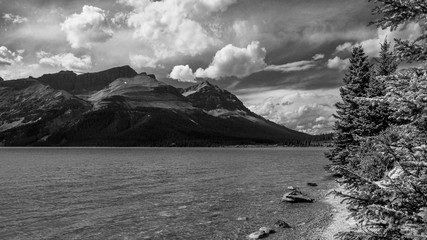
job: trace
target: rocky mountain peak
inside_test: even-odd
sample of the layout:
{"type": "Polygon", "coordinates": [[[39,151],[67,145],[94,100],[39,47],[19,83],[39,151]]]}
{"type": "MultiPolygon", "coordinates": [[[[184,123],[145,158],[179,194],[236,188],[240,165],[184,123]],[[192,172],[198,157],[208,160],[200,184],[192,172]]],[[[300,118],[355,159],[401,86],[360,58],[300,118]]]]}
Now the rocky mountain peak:
{"type": "Polygon", "coordinates": [[[3,81],[4,81],[4,79],[0,77],[0,82],[3,81]]]}
{"type": "Polygon", "coordinates": [[[218,110],[218,109],[232,111],[243,111],[248,113],[250,112],[236,96],[229,92],[207,81],[203,82],[183,90],[182,95],[191,101],[194,106],[204,109],[205,111],[218,110]]]}

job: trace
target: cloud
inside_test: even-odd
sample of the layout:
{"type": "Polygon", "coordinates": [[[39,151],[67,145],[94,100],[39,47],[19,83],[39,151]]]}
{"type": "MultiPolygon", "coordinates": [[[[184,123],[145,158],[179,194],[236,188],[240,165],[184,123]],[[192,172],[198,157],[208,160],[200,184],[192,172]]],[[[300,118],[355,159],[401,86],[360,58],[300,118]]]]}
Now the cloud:
{"type": "Polygon", "coordinates": [[[196,82],[195,80],[195,76],[192,70],[189,66],[190,65],[178,65],[180,66],[175,66],[172,71],[169,75],[170,78],[175,79],[182,82],[196,82]]]}
{"type": "Polygon", "coordinates": [[[176,56],[178,54],[193,56],[198,55],[212,47],[218,45],[222,42],[214,36],[201,22],[215,13],[225,11],[230,5],[234,4],[237,0],[175,0],[153,1],[119,0],[119,3],[127,4],[136,8],[129,16],[128,21],[128,25],[134,29],[134,38],[152,47],[153,57],[159,59],[163,59],[176,56]]]}
{"type": "Polygon", "coordinates": [[[160,66],[157,60],[147,56],[143,55],[132,55],[132,54],[129,56],[131,64],[132,65],[138,68],[143,68],[147,67],[151,68],[155,68],[160,66]]]}
{"type": "Polygon", "coordinates": [[[10,50],[6,47],[4,46],[0,46],[0,68],[1,66],[10,65],[21,64],[23,59],[22,54],[25,52],[22,50],[20,50],[16,52],[14,52],[10,50]]]}
{"type": "Polygon", "coordinates": [[[349,58],[345,59],[341,59],[341,58],[337,56],[332,59],[329,59],[327,65],[328,68],[333,69],[337,69],[342,71],[345,70],[350,66],[350,62],[349,58]]]}
{"type": "Polygon", "coordinates": [[[422,35],[422,30],[421,26],[417,23],[411,23],[402,25],[395,31],[391,31],[390,28],[384,29],[378,29],[376,38],[372,38],[353,44],[350,42],[346,42],[342,44],[337,46],[335,53],[346,51],[351,51],[353,47],[357,45],[361,45],[363,47],[366,54],[371,57],[378,57],[380,52],[380,46],[384,41],[386,39],[394,45],[394,39],[402,39],[411,41],[415,40],[422,35]]]}
{"type": "Polygon", "coordinates": [[[259,104],[255,105],[249,106],[250,110],[272,121],[285,126],[289,128],[304,132],[311,134],[318,134],[331,132],[334,125],[335,120],[332,116],[336,111],[334,104],[339,101],[339,99],[337,91],[333,92],[307,91],[303,92],[290,92],[281,97],[270,98],[259,104]]]}
{"type": "Polygon", "coordinates": [[[317,54],[312,57],[312,60],[306,60],[289,63],[288,63],[281,65],[270,65],[265,68],[266,71],[279,71],[284,73],[291,72],[307,70],[315,67],[316,65],[316,61],[323,59],[326,56],[322,54],[317,54]]]}
{"type": "Polygon", "coordinates": [[[39,69],[39,65],[37,64],[24,65],[22,64],[12,64],[14,65],[9,65],[2,67],[0,65],[0,77],[1,77],[6,80],[25,78],[32,74],[37,70],[39,69]]]}
{"type": "Polygon", "coordinates": [[[96,7],[85,5],[82,10],[82,13],[78,14],[76,13],[67,18],[61,25],[61,28],[66,34],[68,42],[70,43],[72,48],[82,48],[80,47],[91,48],[94,43],[104,42],[111,38],[114,34],[109,25],[104,10],[96,7]]]}
{"type": "Polygon", "coordinates": [[[376,38],[366,40],[361,42],[360,45],[362,45],[367,55],[371,57],[378,57],[380,52],[380,44],[384,42],[384,39],[386,39],[394,45],[394,39],[400,39],[412,41],[416,40],[417,38],[421,36],[423,31],[421,26],[417,23],[410,23],[405,25],[401,25],[396,31],[391,31],[390,28],[384,29],[378,29],[376,38]]]}
{"type": "Polygon", "coordinates": [[[15,51],[11,50],[4,46],[0,46],[0,77],[7,80],[20,78],[27,77],[31,74],[37,69],[40,68],[38,64],[25,65],[23,59],[24,61],[23,53],[24,55],[25,50],[19,50],[15,51]]]}
{"type": "Polygon", "coordinates": [[[196,71],[195,76],[201,78],[209,78],[218,79],[225,77],[234,76],[240,78],[248,76],[256,72],[263,70],[267,65],[264,60],[267,53],[265,48],[260,47],[260,42],[254,41],[245,48],[239,48],[234,46],[230,44],[226,46],[217,52],[214,57],[211,64],[205,69],[200,68],[196,71]]]}
{"type": "Polygon", "coordinates": [[[111,22],[115,25],[119,27],[126,25],[129,15],[128,13],[123,12],[119,12],[115,14],[113,18],[111,18],[111,22]]]}
{"type": "Polygon", "coordinates": [[[265,68],[266,71],[276,71],[287,72],[300,71],[307,70],[316,66],[313,62],[314,61],[296,61],[298,62],[294,62],[281,65],[271,65],[265,68]]]}
{"type": "Polygon", "coordinates": [[[80,58],[71,53],[67,53],[55,55],[52,55],[48,53],[42,51],[37,53],[37,57],[39,58],[39,63],[42,65],[46,65],[54,67],[62,67],[69,70],[86,70],[91,68],[92,66],[92,61],[91,56],[87,55],[81,56],[80,58]]]}
{"type": "Polygon", "coordinates": [[[187,80],[180,78],[181,74],[170,74],[175,80],[188,81],[188,79],[194,80],[196,78],[205,78],[220,79],[224,77],[232,77],[243,78],[255,73],[262,71],[291,72],[307,70],[316,67],[316,62],[324,58],[324,54],[317,54],[312,57],[312,60],[307,60],[294,62],[281,65],[268,65],[265,63],[265,59],[267,52],[265,48],[260,47],[260,42],[254,41],[245,48],[239,48],[229,44],[217,52],[209,66],[206,69],[200,68],[194,73],[189,66],[175,66],[174,70],[181,72],[181,70],[185,70],[185,75],[187,80]]]}
{"type": "Polygon", "coordinates": [[[352,49],[354,45],[350,42],[346,42],[342,44],[337,46],[336,49],[336,53],[344,51],[351,51],[351,49],[352,49]]]}
{"type": "Polygon", "coordinates": [[[317,54],[315,55],[314,55],[312,59],[316,61],[317,60],[319,60],[324,59],[325,55],[323,54],[317,54]]]}
{"type": "Polygon", "coordinates": [[[28,18],[17,15],[15,15],[10,13],[6,13],[1,17],[6,21],[11,22],[15,24],[19,24],[24,23],[28,21],[28,18]]]}

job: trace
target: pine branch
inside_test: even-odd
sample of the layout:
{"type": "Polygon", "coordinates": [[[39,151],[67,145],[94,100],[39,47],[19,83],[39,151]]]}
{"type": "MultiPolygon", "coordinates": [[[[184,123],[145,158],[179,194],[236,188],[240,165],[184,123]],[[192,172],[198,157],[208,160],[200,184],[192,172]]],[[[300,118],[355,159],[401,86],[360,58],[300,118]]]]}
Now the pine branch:
{"type": "Polygon", "coordinates": [[[411,161],[407,161],[405,162],[401,162],[399,163],[403,166],[410,167],[416,167],[427,168],[427,162],[423,162],[411,161]]]}

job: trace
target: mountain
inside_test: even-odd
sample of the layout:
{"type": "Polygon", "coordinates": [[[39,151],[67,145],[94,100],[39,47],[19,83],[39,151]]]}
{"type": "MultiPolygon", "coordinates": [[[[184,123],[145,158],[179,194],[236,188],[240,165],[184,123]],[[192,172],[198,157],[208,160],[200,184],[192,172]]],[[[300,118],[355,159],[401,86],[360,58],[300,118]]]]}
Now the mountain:
{"type": "Polygon", "coordinates": [[[150,107],[153,108],[182,109],[193,108],[190,102],[180,94],[179,90],[171,86],[165,84],[155,79],[153,75],[147,75],[145,73],[129,78],[120,78],[109,84],[109,86],[91,95],[89,99],[94,105],[94,109],[107,108],[111,105],[116,105],[122,102],[121,107],[133,109],[136,108],[146,108],[150,107]]]}
{"type": "Polygon", "coordinates": [[[50,134],[58,131],[77,122],[79,117],[91,108],[90,103],[80,99],[62,90],[56,90],[33,79],[25,79],[17,81],[5,81],[0,84],[0,138],[6,139],[10,145],[24,145],[31,144],[50,134]]]}
{"type": "Polygon", "coordinates": [[[210,82],[206,81],[188,88],[182,91],[182,95],[188,98],[195,106],[203,109],[209,111],[218,109],[222,109],[230,111],[239,111],[250,112],[236,96],[227,91],[222,89],[217,86],[213,85],[210,82]]]}
{"type": "Polygon", "coordinates": [[[80,76],[72,72],[62,72],[55,74],[45,75],[38,79],[32,78],[0,82],[0,141],[5,145],[81,146],[210,146],[244,144],[270,144],[281,143],[294,144],[310,138],[310,136],[273,123],[251,112],[235,95],[208,82],[204,82],[186,89],[178,89],[157,80],[154,75],[139,74],[125,66],[97,73],[92,73],[85,76],[88,82],[83,83],[78,80],[80,76]],[[84,99],[77,96],[85,93],[84,99]]]}
{"type": "Polygon", "coordinates": [[[121,77],[132,77],[138,74],[129,66],[123,66],[110,69],[105,71],[94,73],[87,73],[79,75],[73,72],[69,71],[62,71],[58,73],[52,74],[46,74],[37,79],[41,83],[48,85],[55,89],[62,90],[69,92],[73,94],[85,94],[102,89],[115,80],[121,77]]]}

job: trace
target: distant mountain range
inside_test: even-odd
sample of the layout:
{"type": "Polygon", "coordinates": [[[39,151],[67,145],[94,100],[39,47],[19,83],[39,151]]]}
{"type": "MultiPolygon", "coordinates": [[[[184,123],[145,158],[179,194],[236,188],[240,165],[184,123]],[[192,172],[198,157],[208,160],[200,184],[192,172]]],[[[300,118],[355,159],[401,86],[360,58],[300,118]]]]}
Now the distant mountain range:
{"type": "Polygon", "coordinates": [[[47,74],[40,77],[5,81],[0,81],[0,144],[6,146],[214,146],[244,144],[282,144],[297,145],[312,140],[312,136],[286,128],[265,119],[249,110],[235,95],[208,82],[204,82],[185,89],[179,89],[156,80],[155,76],[144,73],[138,74],[129,65],[100,72],[79,75],[66,70],[55,74],[47,74]]]}

